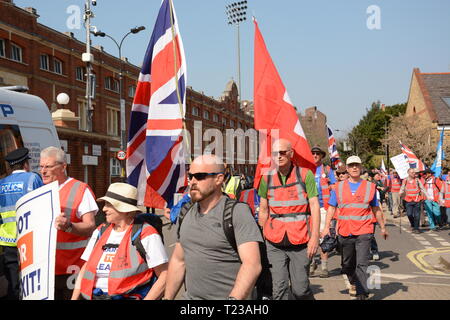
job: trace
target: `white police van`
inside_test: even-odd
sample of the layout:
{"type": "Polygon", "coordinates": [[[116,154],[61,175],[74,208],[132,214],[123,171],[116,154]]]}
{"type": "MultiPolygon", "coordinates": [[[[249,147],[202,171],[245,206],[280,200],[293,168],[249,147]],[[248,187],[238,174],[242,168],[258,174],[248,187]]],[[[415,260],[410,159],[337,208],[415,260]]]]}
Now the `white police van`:
{"type": "Polygon", "coordinates": [[[38,172],[40,151],[49,146],[61,147],[55,127],[53,123],[49,109],[43,100],[37,96],[5,89],[0,86],[0,179],[7,174],[4,158],[9,152],[19,147],[25,147],[29,149],[31,158],[30,163],[32,171],[38,172]]]}

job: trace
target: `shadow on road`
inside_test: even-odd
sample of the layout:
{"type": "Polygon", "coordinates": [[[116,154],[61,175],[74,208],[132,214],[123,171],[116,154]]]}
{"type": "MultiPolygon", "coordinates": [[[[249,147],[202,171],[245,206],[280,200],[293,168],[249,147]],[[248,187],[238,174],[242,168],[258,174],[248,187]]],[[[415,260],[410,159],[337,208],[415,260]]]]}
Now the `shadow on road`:
{"type": "Polygon", "coordinates": [[[406,292],[408,291],[408,287],[398,282],[390,282],[392,283],[382,284],[380,289],[372,289],[371,292],[375,294],[369,299],[371,300],[382,300],[396,293],[401,290],[401,291],[406,292]]]}

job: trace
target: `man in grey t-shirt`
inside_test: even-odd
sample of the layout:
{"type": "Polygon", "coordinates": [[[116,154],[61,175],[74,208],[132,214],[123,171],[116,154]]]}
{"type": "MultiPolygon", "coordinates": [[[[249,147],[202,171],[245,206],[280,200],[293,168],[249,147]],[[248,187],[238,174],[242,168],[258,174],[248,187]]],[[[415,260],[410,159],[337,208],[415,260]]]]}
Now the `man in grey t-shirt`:
{"type": "MultiPolygon", "coordinates": [[[[237,204],[233,210],[233,225],[237,248],[237,253],[225,236],[223,225],[223,217],[226,198],[221,191],[224,175],[224,167],[222,161],[214,155],[203,155],[195,159],[190,166],[189,178],[190,194],[194,204],[183,219],[175,248],[169,263],[165,295],[165,299],[174,299],[184,280],[186,285],[186,299],[248,299],[261,270],[261,263],[258,243],[263,241],[260,231],[248,207],[244,204],[237,204]]],[[[178,229],[179,218],[175,228],[178,229]]]]}

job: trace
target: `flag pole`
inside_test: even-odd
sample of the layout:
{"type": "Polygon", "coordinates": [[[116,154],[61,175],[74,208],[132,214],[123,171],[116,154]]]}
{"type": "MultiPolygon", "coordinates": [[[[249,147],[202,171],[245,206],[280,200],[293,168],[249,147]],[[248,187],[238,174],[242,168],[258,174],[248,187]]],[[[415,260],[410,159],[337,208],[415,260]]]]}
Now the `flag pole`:
{"type": "MultiPolygon", "coordinates": [[[[175,83],[178,102],[180,110],[180,113],[183,117],[183,140],[190,155],[190,147],[188,139],[186,139],[186,134],[187,130],[183,111],[183,106],[182,102],[178,83],[177,72],[178,68],[177,63],[177,44],[175,40],[175,31],[173,21],[174,21],[173,14],[173,1],[169,0],[170,13],[172,37],[172,41],[174,58],[174,77],[175,83]]],[[[189,163],[191,162],[191,158],[189,157],[189,163]]]]}

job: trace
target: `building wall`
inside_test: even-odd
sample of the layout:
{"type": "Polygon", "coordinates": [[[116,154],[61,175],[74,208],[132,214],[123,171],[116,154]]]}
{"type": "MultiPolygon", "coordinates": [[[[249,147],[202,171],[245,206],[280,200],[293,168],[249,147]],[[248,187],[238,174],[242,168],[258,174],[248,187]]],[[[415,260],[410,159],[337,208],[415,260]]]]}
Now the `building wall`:
{"type": "Polygon", "coordinates": [[[317,107],[310,107],[306,109],[304,115],[299,114],[299,119],[306,136],[311,148],[317,145],[321,147],[325,151],[327,151],[328,142],[328,138],[326,128],[327,120],[326,115],[319,111],[317,107]]]}
{"type": "Polygon", "coordinates": [[[428,111],[423,91],[423,87],[419,84],[419,75],[417,71],[416,73],[417,68],[413,73],[410,88],[408,100],[405,115],[409,117],[412,116],[416,116],[430,122],[430,126],[432,120],[428,111]]]}
{"type": "MultiPolygon", "coordinates": [[[[25,85],[29,87],[29,93],[39,96],[44,100],[51,111],[61,108],[57,103],[56,98],[59,93],[64,92],[70,96],[70,103],[63,107],[73,112],[75,116],[80,117],[79,103],[85,102],[86,81],[76,79],[76,67],[86,67],[81,58],[82,53],[86,51],[84,43],[74,38],[72,33],[62,33],[38,23],[38,14],[31,8],[26,10],[15,6],[10,1],[0,0],[0,38],[5,41],[6,56],[0,58],[0,86],[13,85],[25,85]],[[22,49],[23,57],[22,62],[13,61],[10,56],[11,43],[19,45],[22,49]],[[48,54],[50,70],[41,70],[40,65],[40,54],[48,54]],[[62,74],[53,73],[53,57],[59,60],[63,63],[62,74]]],[[[117,120],[119,128],[119,134],[107,134],[107,109],[112,108],[119,110],[119,93],[105,88],[105,77],[111,77],[119,81],[120,68],[123,68],[123,89],[122,96],[126,101],[126,123],[128,127],[133,99],[128,94],[128,87],[136,85],[140,68],[105,52],[102,47],[90,48],[94,56],[93,72],[96,76],[96,96],[93,102],[94,109],[92,133],[79,129],[79,122],[72,123],[69,127],[58,122],[56,127],[60,139],[67,148],[66,152],[70,155],[69,175],[80,180],[88,182],[98,197],[104,195],[109,184],[121,180],[119,176],[111,176],[110,167],[111,159],[115,158],[120,145],[120,116],[117,120]],[[83,155],[93,156],[93,145],[100,146],[101,155],[97,156],[98,165],[83,165],[83,155]]],[[[203,133],[211,127],[223,132],[230,128],[237,129],[240,124],[244,129],[253,128],[253,117],[240,110],[237,98],[236,85],[228,83],[223,98],[217,100],[191,89],[187,89],[186,126],[193,137],[193,120],[202,121],[203,133]],[[193,105],[200,109],[199,118],[192,115],[193,105]],[[203,117],[204,110],[209,112],[209,120],[203,117]],[[214,121],[213,114],[218,114],[219,122],[214,121]],[[227,125],[221,124],[224,116],[227,120],[227,125]],[[234,121],[234,126],[230,125],[230,120],[234,121]]],[[[233,163],[236,170],[253,174],[255,165],[249,165],[247,161],[244,165],[233,163]]],[[[202,152],[209,143],[205,142],[198,152],[202,152]]]]}

